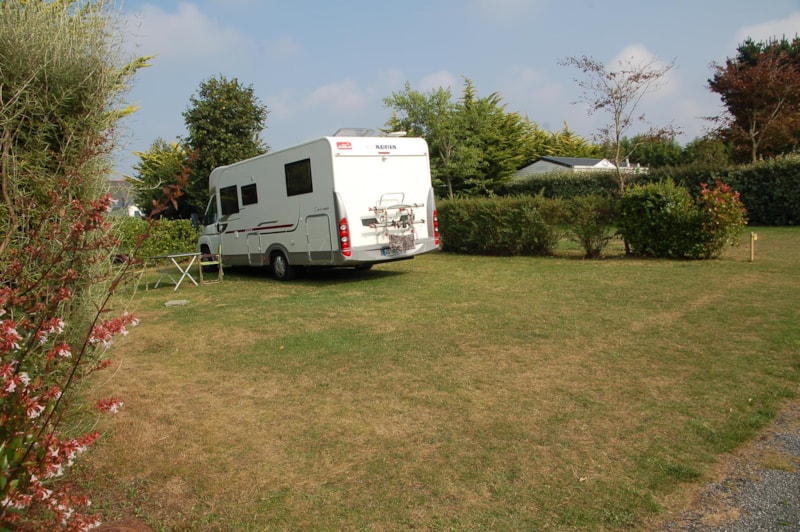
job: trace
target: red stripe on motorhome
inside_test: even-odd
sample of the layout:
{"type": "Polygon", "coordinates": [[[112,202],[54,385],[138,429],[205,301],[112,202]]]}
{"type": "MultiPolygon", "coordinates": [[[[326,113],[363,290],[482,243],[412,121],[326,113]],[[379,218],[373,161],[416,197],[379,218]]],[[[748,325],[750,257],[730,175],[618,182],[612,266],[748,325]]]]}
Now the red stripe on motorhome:
{"type": "Polygon", "coordinates": [[[239,232],[245,232],[247,233],[268,231],[278,229],[294,228],[296,226],[293,224],[282,225],[265,227],[259,227],[247,229],[243,229],[231,231],[227,231],[223,234],[233,234],[239,232]]]}

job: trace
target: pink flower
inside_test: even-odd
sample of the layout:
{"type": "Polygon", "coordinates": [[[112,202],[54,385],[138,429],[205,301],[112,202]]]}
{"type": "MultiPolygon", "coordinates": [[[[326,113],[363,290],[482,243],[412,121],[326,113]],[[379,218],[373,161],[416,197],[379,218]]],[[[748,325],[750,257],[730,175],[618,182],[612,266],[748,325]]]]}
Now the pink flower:
{"type": "Polygon", "coordinates": [[[0,351],[5,352],[15,350],[19,350],[20,346],[17,342],[22,339],[16,329],[16,323],[11,320],[3,320],[0,324],[0,351]]]}
{"type": "Polygon", "coordinates": [[[60,334],[64,329],[65,324],[63,320],[59,318],[52,318],[43,324],[37,333],[37,337],[42,345],[47,342],[49,336],[53,334],[60,334]]]}
{"type": "Polygon", "coordinates": [[[44,406],[38,403],[30,402],[26,407],[26,415],[31,419],[35,419],[39,417],[44,410],[44,406]]]}
{"type": "Polygon", "coordinates": [[[23,372],[17,374],[13,374],[13,367],[11,364],[7,364],[0,367],[0,374],[6,381],[3,390],[9,394],[14,392],[19,385],[26,387],[29,385],[30,379],[27,373],[23,372]]]}
{"type": "Polygon", "coordinates": [[[53,346],[47,356],[47,360],[60,359],[68,359],[72,357],[72,353],[69,344],[63,342],[53,346]]]}
{"type": "Polygon", "coordinates": [[[119,409],[125,404],[122,401],[115,397],[98,401],[97,406],[98,410],[103,413],[118,413],[119,409]]]}
{"type": "Polygon", "coordinates": [[[134,326],[138,324],[138,319],[126,312],[120,317],[107,320],[96,326],[93,330],[89,340],[92,345],[101,344],[107,348],[111,346],[113,335],[118,334],[126,335],[128,332],[126,326],[134,326]]]}
{"type": "Polygon", "coordinates": [[[0,364],[0,377],[8,378],[12,376],[14,372],[14,363],[6,363],[4,364],[0,364]]]}

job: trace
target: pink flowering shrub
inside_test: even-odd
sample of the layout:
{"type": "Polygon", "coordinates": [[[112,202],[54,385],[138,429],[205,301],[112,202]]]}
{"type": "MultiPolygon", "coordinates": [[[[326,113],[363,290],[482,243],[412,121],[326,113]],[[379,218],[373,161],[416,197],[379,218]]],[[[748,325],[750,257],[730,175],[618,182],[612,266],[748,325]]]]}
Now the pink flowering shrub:
{"type": "Polygon", "coordinates": [[[733,191],[729,185],[717,180],[713,188],[709,187],[707,183],[701,183],[701,194],[696,201],[701,214],[702,224],[702,232],[704,237],[702,249],[699,254],[699,258],[714,258],[719,256],[726,246],[732,246],[737,244],[747,225],[747,212],[740,198],[739,192],[733,191]]]}
{"type": "MultiPolygon", "coordinates": [[[[12,529],[36,529],[42,527],[42,518],[52,523],[48,528],[58,527],[69,530],[85,530],[99,523],[88,511],[90,501],[61,478],[69,467],[99,436],[96,431],[76,437],[64,437],[60,428],[73,398],[76,383],[94,372],[108,367],[111,363],[105,356],[116,335],[125,335],[138,321],[128,312],[112,318],[106,315],[107,304],[119,280],[111,280],[88,326],[80,321],[75,325],[86,330],[68,331],[73,324],[66,320],[77,293],[85,288],[82,283],[104,283],[110,249],[115,245],[107,216],[111,203],[110,195],[91,200],[70,199],[54,192],[49,197],[54,215],[28,224],[25,245],[8,249],[0,264],[0,527],[12,529]],[[96,272],[87,280],[86,271],[96,272]]],[[[115,413],[124,405],[117,397],[98,400],[97,408],[100,413],[115,413]]]]}
{"type": "Polygon", "coordinates": [[[703,183],[701,196],[693,198],[686,189],[668,180],[629,188],[620,200],[617,218],[618,233],[625,239],[633,254],[658,257],[700,260],[720,257],[726,246],[738,244],[747,222],[747,212],[739,197],[729,186],[718,181],[713,188],[703,183]]]}
{"type": "MultiPolygon", "coordinates": [[[[0,39],[4,52],[0,54],[0,244],[0,529],[29,530],[84,530],[98,522],[88,511],[88,500],[68,483],[67,470],[99,436],[93,432],[76,436],[76,408],[70,406],[80,391],[81,404],[91,391],[85,378],[111,364],[105,355],[115,336],[124,333],[137,322],[133,316],[109,310],[109,302],[129,262],[116,280],[111,278],[111,258],[117,243],[109,225],[110,196],[101,194],[107,187],[120,120],[136,109],[125,104],[124,97],[137,70],[148,65],[148,57],[130,57],[123,47],[127,30],[116,3],[103,0],[65,0],[56,2],[4,0],[0,3],[0,39]]],[[[97,405],[100,412],[117,412],[123,403],[117,398],[103,398],[97,405]]]]}

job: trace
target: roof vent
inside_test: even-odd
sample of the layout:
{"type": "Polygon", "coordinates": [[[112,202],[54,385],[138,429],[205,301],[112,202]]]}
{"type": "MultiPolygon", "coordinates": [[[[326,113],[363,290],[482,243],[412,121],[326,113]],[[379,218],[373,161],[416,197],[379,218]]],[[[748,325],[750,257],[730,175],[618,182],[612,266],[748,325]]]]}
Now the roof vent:
{"type": "Polygon", "coordinates": [[[349,136],[352,137],[369,137],[377,135],[373,129],[365,128],[341,128],[332,136],[339,137],[349,136]]]}

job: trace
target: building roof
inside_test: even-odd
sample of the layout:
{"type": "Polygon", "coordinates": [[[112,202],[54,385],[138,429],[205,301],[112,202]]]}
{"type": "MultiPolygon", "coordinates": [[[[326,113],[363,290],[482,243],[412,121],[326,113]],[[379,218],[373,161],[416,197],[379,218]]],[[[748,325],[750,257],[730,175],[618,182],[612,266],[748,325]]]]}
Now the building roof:
{"type": "Polygon", "coordinates": [[[572,168],[580,166],[589,167],[593,167],[603,162],[606,159],[569,157],[551,157],[545,156],[540,158],[536,161],[544,161],[563,166],[572,168]]]}
{"type": "Polygon", "coordinates": [[[607,159],[572,157],[559,157],[545,156],[539,158],[532,163],[518,170],[514,175],[514,179],[524,179],[531,175],[562,171],[571,172],[583,172],[603,170],[607,171],[615,168],[615,165],[607,159]]]}
{"type": "MultiPolygon", "coordinates": [[[[615,164],[607,159],[572,157],[562,157],[542,156],[532,163],[518,170],[514,175],[515,180],[525,179],[532,175],[563,171],[564,172],[575,172],[579,173],[597,171],[610,171],[616,168],[615,164]]],[[[620,170],[625,172],[646,173],[648,168],[642,167],[638,164],[633,165],[627,160],[620,164],[620,170]]]]}

